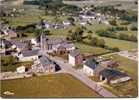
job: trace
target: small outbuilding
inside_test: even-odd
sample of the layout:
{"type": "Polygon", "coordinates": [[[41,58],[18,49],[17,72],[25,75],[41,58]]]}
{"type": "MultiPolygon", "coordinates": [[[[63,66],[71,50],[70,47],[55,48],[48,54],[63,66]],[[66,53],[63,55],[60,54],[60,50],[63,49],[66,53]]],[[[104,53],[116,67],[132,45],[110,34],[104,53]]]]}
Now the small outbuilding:
{"type": "Polygon", "coordinates": [[[25,73],[26,69],[26,67],[25,66],[21,66],[17,68],[16,71],[18,73],[25,73]]]}
{"type": "Polygon", "coordinates": [[[104,69],[104,70],[100,72],[100,80],[103,81],[107,82],[108,83],[113,84],[127,81],[131,79],[131,77],[130,77],[125,73],[115,70],[111,69],[104,69]]]}

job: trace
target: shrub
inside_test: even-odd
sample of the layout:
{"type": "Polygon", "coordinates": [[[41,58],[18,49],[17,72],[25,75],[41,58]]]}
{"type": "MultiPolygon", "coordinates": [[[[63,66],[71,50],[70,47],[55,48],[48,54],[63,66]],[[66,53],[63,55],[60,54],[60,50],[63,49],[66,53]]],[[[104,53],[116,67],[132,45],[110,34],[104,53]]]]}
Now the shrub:
{"type": "Polygon", "coordinates": [[[114,18],[114,20],[109,21],[110,24],[114,26],[117,26],[117,22],[114,18]]]}
{"type": "Polygon", "coordinates": [[[138,30],[136,26],[131,26],[130,30],[135,31],[137,31],[138,30]]]}

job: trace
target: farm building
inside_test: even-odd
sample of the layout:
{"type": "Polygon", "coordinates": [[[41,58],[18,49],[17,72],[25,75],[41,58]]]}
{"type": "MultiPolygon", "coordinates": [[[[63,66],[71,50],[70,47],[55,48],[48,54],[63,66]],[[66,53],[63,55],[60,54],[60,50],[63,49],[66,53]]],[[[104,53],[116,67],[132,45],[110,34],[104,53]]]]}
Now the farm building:
{"type": "Polygon", "coordinates": [[[131,79],[126,73],[123,73],[119,71],[111,69],[104,69],[104,70],[100,72],[100,80],[104,81],[108,83],[113,84],[127,81],[131,79]]]}

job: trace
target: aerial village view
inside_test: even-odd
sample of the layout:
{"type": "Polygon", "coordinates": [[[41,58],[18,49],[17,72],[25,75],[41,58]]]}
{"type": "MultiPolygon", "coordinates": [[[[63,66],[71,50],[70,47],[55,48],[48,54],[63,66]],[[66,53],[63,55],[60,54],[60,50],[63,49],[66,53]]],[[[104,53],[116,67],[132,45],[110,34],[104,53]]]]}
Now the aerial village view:
{"type": "Polygon", "coordinates": [[[137,46],[138,42],[137,35],[138,26],[137,24],[138,14],[137,16],[138,8],[138,0],[0,0],[0,48],[1,66],[0,79],[1,83],[0,94],[2,98],[84,98],[113,98],[122,97],[127,98],[129,97],[134,98],[138,96],[138,51],[137,46]]]}

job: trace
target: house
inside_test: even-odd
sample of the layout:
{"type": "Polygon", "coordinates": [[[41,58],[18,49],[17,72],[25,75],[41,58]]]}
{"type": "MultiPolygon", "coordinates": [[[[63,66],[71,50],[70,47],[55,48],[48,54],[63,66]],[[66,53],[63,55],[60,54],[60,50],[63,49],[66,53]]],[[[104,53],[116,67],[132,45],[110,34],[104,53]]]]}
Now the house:
{"type": "Polygon", "coordinates": [[[54,26],[55,29],[60,29],[64,28],[64,25],[61,23],[56,23],[54,26]]]}
{"type": "Polygon", "coordinates": [[[12,49],[14,49],[18,52],[25,51],[23,50],[28,50],[28,48],[27,43],[25,43],[18,41],[13,40],[9,42],[13,43],[12,44],[12,49]]]}
{"type": "Polygon", "coordinates": [[[5,39],[0,39],[0,47],[3,48],[10,48],[12,45],[13,44],[9,41],[5,39]]]}
{"type": "Polygon", "coordinates": [[[55,46],[53,46],[53,49],[55,52],[60,54],[61,53],[68,53],[70,51],[74,50],[75,48],[74,44],[70,42],[65,41],[65,42],[62,43],[55,46]]]}
{"type": "Polygon", "coordinates": [[[56,70],[56,66],[54,62],[50,60],[47,56],[39,56],[38,60],[34,61],[34,64],[32,66],[32,70],[36,72],[43,72],[41,73],[45,72],[49,72],[48,73],[57,71],[56,70]]]}
{"type": "Polygon", "coordinates": [[[22,74],[20,73],[25,73],[26,69],[26,67],[25,66],[21,66],[16,68],[16,72],[22,74]]]}
{"type": "Polygon", "coordinates": [[[86,21],[82,21],[81,20],[80,25],[84,26],[88,23],[86,21]]]}
{"type": "Polygon", "coordinates": [[[77,65],[84,63],[83,62],[83,58],[79,51],[77,49],[75,50],[70,51],[69,56],[68,54],[69,63],[74,66],[77,65]]]}
{"type": "Polygon", "coordinates": [[[90,76],[98,76],[101,71],[105,69],[104,67],[100,66],[98,62],[94,59],[91,58],[85,62],[83,66],[83,72],[90,76]]]}
{"type": "Polygon", "coordinates": [[[47,44],[46,49],[52,51],[57,51],[61,49],[61,48],[65,48],[66,51],[70,51],[75,49],[75,48],[74,44],[70,41],[68,41],[62,38],[52,37],[50,39],[49,37],[46,41],[46,46],[47,44]]]}
{"type": "Polygon", "coordinates": [[[131,77],[130,77],[125,73],[115,70],[111,69],[104,69],[104,70],[100,72],[100,80],[101,80],[108,83],[113,84],[127,81],[131,79],[131,77]]]}
{"type": "Polygon", "coordinates": [[[20,61],[33,61],[38,59],[38,56],[39,50],[24,50],[26,51],[22,51],[17,55],[19,56],[17,56],[20,61]]]}
{"type": "Polygon", "coordinates": [[[83,20],[87,20],[86,21],[95,19],[95,15],[79,15],[79,18],[83,20]]]}
{"type": "Polygon", "coordinates": [[[70,21],[63,21],[63,25],[66,27],[70,26],[71,25],[70,21]]]}
{"type": "Polygon", "coordinates": [[[16,38],[17,37],[17,33],[14,31],[10,29],[10,30],[7,31],[9,39],[10,38],[16,38]]]}
{"type": "Polygon", "coordinates": [[[52,38],[48,38],[46,42],[47,42],[47,48],[45,49],[49,50],[53,50],[54,47],[63,43],[64,41],[65,40],[61,38],[51,37],[52,38]]]}
{"type": "Polygon", "coordinates": [[[11,29],[7,28],[9,29],[5,29],[1,30],[1,34],[7,36],[9,38],[16,38],[17,37],[17,33],[11,29]]]}

